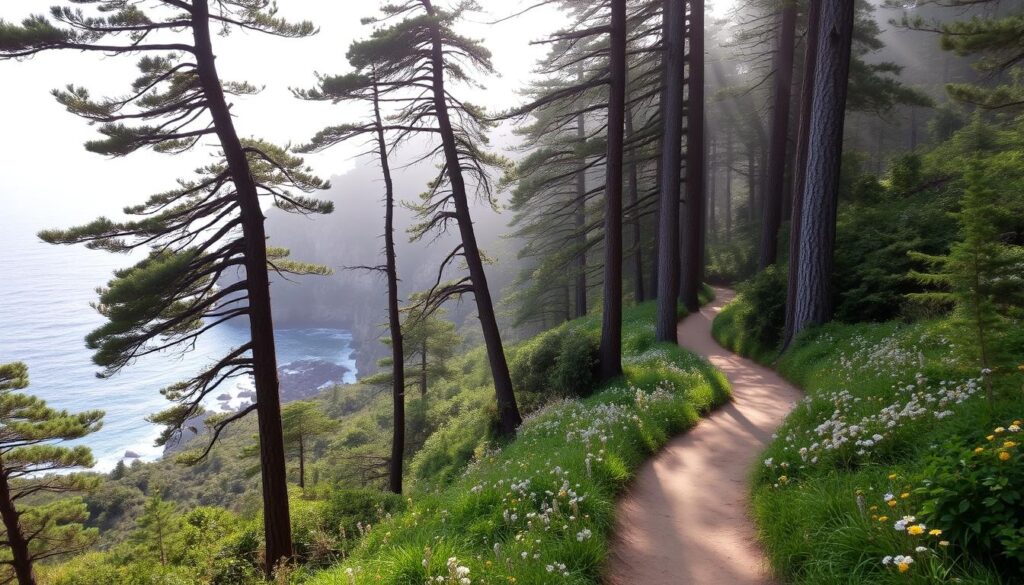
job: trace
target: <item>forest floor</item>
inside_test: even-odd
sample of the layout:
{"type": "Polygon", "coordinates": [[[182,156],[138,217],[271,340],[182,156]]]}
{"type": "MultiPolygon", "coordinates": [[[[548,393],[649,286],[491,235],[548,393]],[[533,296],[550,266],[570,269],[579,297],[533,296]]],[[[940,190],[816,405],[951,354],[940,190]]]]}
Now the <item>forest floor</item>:
{"type": "Polygon", "coordinates": [[[659,454],[644,464],[626,495],[620,500],[616,514],[616,527],[609,560],[608,583],[615,585],[642,584],[647,585],[736,585],[773,583],[767,562],[758,545],[749,503],[749,475],[756,460],[802,393],[770,369],[723,349],[711,337],[711,322],[735,294],[732,290],[715,288],[716,300],[680,323],[678,331],[681,346],[705,358],[726,375],[732,385],[734,399],[701,421],[697,427],[671,440],[659,454]]]}

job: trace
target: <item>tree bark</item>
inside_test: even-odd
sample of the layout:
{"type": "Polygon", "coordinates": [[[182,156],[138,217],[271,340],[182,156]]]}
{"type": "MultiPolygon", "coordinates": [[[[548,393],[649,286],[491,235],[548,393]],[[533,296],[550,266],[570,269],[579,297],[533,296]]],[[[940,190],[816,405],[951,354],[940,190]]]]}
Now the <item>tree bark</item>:
{"type": "Polygon", "coordinates": [[[402,494],[402,480],[405,443],[405,382],[404,345],[398,295],[398,282],[396,252],[394,233],[394,209],[395,203],[393,182],[389,163],[387,143],[385,137],[384,125],[380,109],[380,97],[375,78],[373,89],[373,105],[379,158],[385,185],[385,246],[389,325],[392,353],[393,430],[391,456],[389,463],[389,490],[396,494],[402,494]]]}
{"type": "Polygon", "coordinates": [[[734,157],[732,128],[730,125],[727,129],[726,140],[725,181],[724,208],[723,212],[725,216],[725,239],[726,243],[730,243],[732,234],[733,224],[732,198],[732,184],[734,157]]]}
{"type": "Polygon", "coordinates": [[[245,266],[254,378],[256,392],[266,550],[266,575],[271,576],[275,566],[279,561],[291,562],[293,555],[280,401],[267,263],[264,219],[246,155],[236,132],[215,65],[210,33],[208,0],[192,0],[192,27],[195,45],[197,72],[236,191],[241,213],[245,252],[245,266]]]}
{"type": "Polygon", "coordinates": [[[621,352],[622,320],[622,213],[624,124],[626,81],[626,0],[611,0],[610,59],[610,83],[606,172],[605,248],[604,287],[602,330],[600,346],[600,379],[607,380],[622,375],[621,352]]]}
{"type": "Polygon", "coordinates": [[[787,279],[787,292],[785,330],[783,338],[783,349],[787,348],[793,340],[793,322],[796,303],[797,279],[799,271],[799,246],[802,221],[803,190],[806,182],[806,169],[808,154],[811,116],[813,105],[813,91],[820,30],[821,0],[810,0],[808,5],[806,41],[803,69],[799,126],[797,135],[796,160],[793,168],[792,217],[790,221],[789,264],[787,279]]]}
{"type": "Polygon", "coordinates": [[[663,18],[668,21],[664,28],[667,32],[663,40],[665,55],[664,63],[666,84],[662,89],[663,114],[662,145],[659,183],[658,278],[658,296],[656,320],[656,340],[665,342],[678,343],[677,332],[678,325],[677,302],[680,292],[680,236],[681,158],[684,110],[684,83],[686,28],[686,0],[669,0],[663,18]]]}
{"type": "MultiPolygon", "coordinates": [[[[444,84],[444,46],[439,26],[436,22],[431,25],[431,78],[434,107],[442,142],[455,210],[455,215],[461,236],[463,256],[467,263],[495,389],[501,435],[512,436],[522,421],[517,404],[512,384],[480,251],[476,239],[469,207],[467,193],[453,127],[451,123],[444,84]]],[[[421,0],[431,18],[437,16],[430,0],[421,0]]]]}
{"type": "Polygon", "coordinates": [[[299,484],[300,488],[305,489],[305,443],[303,435],[299,434],[299,484]]]}
{"type": "Polygon", "coordinates": [[[762,198],[762,225],[758,268],[762,270],[775,263],[778,255],[778,235],[781,223],[786,166],[794,54],[796,14],[796,1],[786,1],[782,10],[774,72],[772,124],[767,166],[765,170],[767,177],[764,194],[762,198]]]}
{"type": "Polygon", "coordinates": [[[811,326],[831,320],[830,282],[832,273],[838,186],[841,162],[845,108],[848,86],[854,13],[853,3],[845,0],[824,0],[822,4],[818,51],[816,61],[806,176],[803,194],[796,304],[793,325],[794,335],[811,326]]]}
{"type": "MultiPolygon", "coordinates": [[[[632,275],[635,301],[642,302],[646,300],[645,293],[642,251],[641,212],[639,200],[639,182],[637,156],[636,152],[631,152],[626,172],[628,189],[626,204],[631,210],[631,243],[632,275]]],[[[631,142],[634,132],[632,111],[627,108],[625,119],[626,142],[631,142]]]]}
{"type": "Polygon", "coordinates": [[[10,490],[8,476],[0,461],[0,512],[6,533],[7,546],[12,554],[10,563],[19,585],[36,585],[31,556],[28,547],[29,542],[22,531],[19,518],[10,490]]]}
{"type": "MultiPolygon", "coordinates": [[[[586,218],[586,183],[585,158],[581,157],[578,163],[581,169],[576,172],[576,194],[574,219],[575,223],[577,253],[575,261],[576,274],[575,291],[575,317],[584,317],[588,311],[586,266],[587,268],[586,249],[586,234],[585,230],[586,218]]],[[[581,112],[577,117],[577,138],[581,145],[586,140],[585,117],[581,112]]]]}
{"type": "Polygon", "coordinates": [[[704,202],[705,146],[704,135],[705,67],[704,0],[690,0],[689,35],[689,77],[687,106],[686,199],[682,240],[682,269],[680,285],[680,298],[687,310],[693,313],[700,309],[698,297],[703,274],[702,241],[704,233],[704,202]]]}

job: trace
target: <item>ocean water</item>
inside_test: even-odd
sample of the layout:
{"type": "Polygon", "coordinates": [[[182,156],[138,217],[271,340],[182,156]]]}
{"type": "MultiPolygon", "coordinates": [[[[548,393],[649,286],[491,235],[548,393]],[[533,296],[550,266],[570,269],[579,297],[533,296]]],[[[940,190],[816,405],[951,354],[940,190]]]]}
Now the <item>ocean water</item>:
{"type": "MultiPolygon", "coordinates": [[[[163,452],[152,444],[160,429],[145,418],[171,404],[158,393],[161,388],[188,377],[246,339],[248,324],[243,318],[211,330],[200,339],[193,351],[156,354],[142,359],[106,380],[95,377],[99,369],[91,360],[92,352],[84,347],[84,337],[104,321],[88,304],[96,300],[96,287],[106,283],[114,269],[133,263],[131,258],[76,246],[54,246],[40,242],[34,233],[53,222],[40,225],[34,214],[20,214],[16,213],[0,218],[0,329],[0,363],[23,361],[28,365],[31,384],[26,391],[47,400],[51,406],[72,411],[99,409],[106,413],[102,430],[79,441],[91,447],[100,470],[110,469],[130,450],[149,461],[163,452]]],[[[344,383],[353,383],[357,375],[350,333],[336,329],[280,329],[275,332],[280,367],[297,360],[322,360],[347,367],[344,383]]],[[[237,393],[250,387],[249,379],[236,379],[235,387],[226,389],[238,405],[237,393]]],[[[216,412],[219,405],[211,399],[209,407],[216,412]]]]}

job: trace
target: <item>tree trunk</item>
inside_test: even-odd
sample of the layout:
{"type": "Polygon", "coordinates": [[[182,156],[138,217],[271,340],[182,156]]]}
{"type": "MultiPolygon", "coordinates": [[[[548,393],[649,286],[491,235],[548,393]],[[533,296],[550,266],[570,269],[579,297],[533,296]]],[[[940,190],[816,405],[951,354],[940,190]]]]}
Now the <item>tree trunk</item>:
{"type": "Polygon", "coordinates": [[[6,533],[6,544],[12,554],[10,564],[14,572],[19,585],[36,585],[31,556],[28,547],[29,542],[22,532],[19,520],[19,514],[15,507],[9,487],[9,479],[6,472],[0,463],[0,512],[6,533]]]}
{"type": "Polygon", "coordinates": [[[610,88],[608,112],[608,129],[606,169],[605,249],[603,316],[600,349],[600,377],[602,381],[621,376],[622,294],[622,210],[624,120],[626,84],[626,0],[611,0],[610,59],[610,88]]]}
{"type": "Polygon", "coordinates": [[[256,393],[266,551],[266,575],[270,577],[278,561],[291,562],[293,555],[280,401],[267,263],[264,219],[246,155],[236,132],[215,65],[210,33],[208,0],[193,0],[192,14],[197,70],[220,143],[235,187],[240,208],[245,251],[245,266],[254,378],[256,393]]]}
{"type": "Polygon", "coordinates": [[[403,461],[405,446],[405,382],[404,345],[398,295],[398,282],[396,253],[394,235],[394,191],[382,118],[379,104],[380,100],[379,92],[375,78],[373,89],[373,102],[379,158],[385,185],[385,230],[384,234],[386,263],[389,327],[392,351],[393,430],[391,456],[389,463],[389,490],[396,494],[402,494],[403,461]]]}
{"type": "Polygon", "coordinates": [[[421,351],[420,374],[420,389],[421,399],[426,400],[428,381],[428,348],[426,339],[422,342],[421,351]]]}
{"type": "Polygon", "coordinates": [[[299,439],[299,484],[300,488],[305,489],[305,444],[304,438],[300,432],[299,439]]]}
{"type": "MultiPolygon", "coordinates": [[[[435,22],[431,27],[431,74],[434,108],[442,141],[455,211],[462,242],[462,250],[469,272],[495,389],[501,435],[512,436],[522,421],[517,404],[512,384],[480,251],[476,239],[456,139],[449,114],[444,82],[444,49],[440,28],[435,22]]],[[[422,0],[431,19],[437,14],[430,0],[422,0]]]]}
{"type": "Polygon", "coordinates": [[[717,176],[718,166],[716,163],[718,144],[716,139],[712,137],[709,147],[708,173],[707,182],[708,186],[707,191],[707,216],[706,233],[714,243],[717,239],[717,192],[717,176]]]}
{"type": "MultiPolygon", "coordinates": [[[[641,212],[639,198],[639,185],[637,155],[634,149],[630,154],[627,170],[627,205],[631,210],[631,241],[630,245],[632,261],[632,270],[634,297],[636,302],[646,301],[645,294],[642,254],[641,221],[641,212]]],[[[627,109],[625,117],[625,123],[626,141],[631,143],[634,132],[632,111],[627,109]]]]}
{"type": "MultiPolygon", "coordinates": [[[[575,261],[576,269],[575,298],[575,317],[584,317],[588,311],[586,265],[587,267],[586,250],[586,235],[585,231],[586,217],[586,183],[585,158],[581,157],[578,163],[580,167],[576,174],[576,189],[575,212],[574,216],[576,245],[578,250],[575,261]]],[[[581,145],[586,140],[585,119],[581,112],[577,117],[577,139],[581,145]]]]}
{"type": "Polygon", "coordinates": [[[772,124],[768,160],[765,170],[767,176],[762,204],[762,226],[758,267],[761,271],[777,261],[778,249],[778,235],[781,223],[786,166],[794,53],[796,14],[796,1],[788,1],[783,5],[774,72],[772,124]]]}
{"type": "Polygon", "coordinates": [[[806,44],[804,57],[799,126],[797,135],[796,160],[793,168],[792,217],[790,223],[790,232],[785,329],[783,341],[783,350],[790,345],[794,337],[793,326],[794,311],[796,304],[797,278],[799,271],[799,246],[802,220],[803,191],[806,180],[806,169],[808,153],[816,60],[818,51],[821,8],[821,0],[810,0],[808,7],[806,44]]]}
{"type": "Polygon", "coordinates": [[[704,52],[705,48],[704,19],[704,0],[690,0],[689,37],[689,77],[687,107],[686,200],[682,238],[682,270],[680,284],[680,298],[687,310],[693,313],[700,309],[698,297],[702,279],[704,219],[705,129],[704,125],[705,75],[704,52]]]}
{"type": "Polygon", "coordinates": [[[827,322],[831,317],[830,283],[833,260],[837,199],[842,150],[845,107],[847,95],[854,13],[853,3],[843,0],[824,0],[822,4],[819,40],[815,74],[806,176],[803,195],[796,302],[793,329],[795,335],[813,325],[827,322]]]}
{"type": "Polygon", "coordinates": [[[747,144],[748,191],[747,214],[747,218],[749,225],[753,226],[756,221],[756,215],[755,210],[757,209],[756,188],[757,179],[756,146],[753,140],[747,144]]]}
{"type": "Polygon", "coordinates": [[[730,243],[732,234],[733,224],[732,198],[732,184],[734,157],[732,128],[730,125],[727,129],[726,146],[725,175],[724,211],[725,219],[725,239],[726,243],[730,243]]]}
{"type": "Polygon", "coordinates": [[[681,154],[683,133],[686,8],[686,0],[669,0],[663,18],[668,21],[665,27],[667,33],[663,40],[665,55],[664,64],[666,85],[662,88],[663,116],[662,145],[659,183],[658,280],[658,296],[656,322],[656,340],[673,343],[678,343],[677,332],[678,325],[677,302],[680,291],[680,240],[681,154]]]}

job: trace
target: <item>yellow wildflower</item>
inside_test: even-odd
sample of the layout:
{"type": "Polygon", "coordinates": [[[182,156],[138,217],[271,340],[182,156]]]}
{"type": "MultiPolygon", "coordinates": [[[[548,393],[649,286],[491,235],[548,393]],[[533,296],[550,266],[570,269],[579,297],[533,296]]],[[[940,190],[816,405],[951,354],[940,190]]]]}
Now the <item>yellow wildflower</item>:
{"type": "Polygon", "coordinates": [[[948,540],[943,540],[938,543],[938,545],[944,547],[948,547],[950,543],[948,540]]]}
{"type": "Polygon", "coordinates": [[[934,536],[938,536],[942,534],[942,530],[940,529],[933,529],[929,531],[929,535],[934,536]]]}
{"type": "Polygon", "coordinates": [[[1017,443],[1016,443],[1012,441],[1005,441],[1003,445],[1003,447],[1008,449],[1017,446],[1017,443]]]}
{"type": "Polygon", "coordinates": [[[901,492],[900,498],[902,499],[906,499],[910,497],[910,494],[906,492],[902,493],[901,492]]]}
{"type": "Polygon", "coordinates": [[[1004,432],[1005,432],[1005,428],[1000,426],[1000,427],[995,428],[994,431],[995,434],[1000,434],[1004,432]]]}
{"type": "Polygon", "coordinates": [[[893,473],[894,474],[890,474],[888,477],[889,480],[894,480],[897,478],[897,474],[893,473]]]}
{"type": "Polygon", "coordinates": [[[887,503],[890,508],[892,508],[896,507],[897,503],[897,501],[895,500],[889,500],[887,503]]]}
{"type": "Polygon", "coordinates": [[[897,566],[900,573],[904,573],[908,571],[909,569],[909,564],[905,562],[900,562],[897,566]]]}
{"type": "Polygon", "coordinates": [[[982,447],[978,447],[974,449],[974,453],[980,453],[984,452],[985,449],[982,447]]]}
{"type": "Polygon", "coordinates": [[[1007,461],[1011,458],[1010,453],[1006,452],[1007,451],[1003,451],[999,453],[999,457],[1000,461],[1007,461]]]}
{"type": "Polygon", "coordinates": [[[994,435],[989,435],[985,437],[988,441],[992,441],[994,439],[994,435]]]}
{"type": "Polygon", "coordinates": [[[882,515],[884,516],[880,516],[878,519],[879,522],[885,522],[889,520],[889,518],[890,517],[882,515]]]}
{"type": "Polygon", "coordinates": [[[913,536],[917,536],[923,534],[925,531],[925,527],[919,524],[917,525],[912,525],[907,528],[907,533],[913,536]]]}

